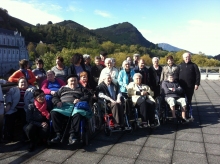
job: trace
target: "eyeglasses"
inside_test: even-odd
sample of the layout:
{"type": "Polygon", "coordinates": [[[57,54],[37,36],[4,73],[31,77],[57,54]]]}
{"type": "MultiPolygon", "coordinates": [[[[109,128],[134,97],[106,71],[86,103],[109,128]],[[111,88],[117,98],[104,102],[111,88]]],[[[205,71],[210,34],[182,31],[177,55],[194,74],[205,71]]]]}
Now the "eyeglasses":
{"type": "Polygon", "coordinates": [[[38,64],[44,64],[42,63],[35,63],[38,64]]]}

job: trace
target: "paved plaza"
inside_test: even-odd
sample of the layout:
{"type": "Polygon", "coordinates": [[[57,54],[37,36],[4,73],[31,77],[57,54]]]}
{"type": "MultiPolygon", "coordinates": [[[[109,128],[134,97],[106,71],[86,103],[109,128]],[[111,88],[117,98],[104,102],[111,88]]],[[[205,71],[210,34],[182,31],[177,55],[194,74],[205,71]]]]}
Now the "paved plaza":
{"type": "Polygon", "coordinates": [[[65,144],[61,145],[53,145],[47,148],[40,146],[33,152],[27,152],[28,144],[16,143],[4,144],[0,144],[0,163],[63,163],[86,163],[90,164],[97,163],[107,163],[112,164],[116,163],[120,164],[163,163],[179,164],[183,163],[186,164],[193,163],[197,164],[216,163],[220,163],[220,121],[219,117],[220,107],[220,81],[218,80],[212,81],[202,80],[198,91],[195,92],[193,99],[193,113],[195,120],[189,124],[181,125],[165,124],[153,130],[147,129],[139,129],[133,133],[121,132],[114,133],[109,137],[105,136],[104,132],[99,132],[92,137],[88,146],[83,146],[80,144],[69,146],[65,144]]]}

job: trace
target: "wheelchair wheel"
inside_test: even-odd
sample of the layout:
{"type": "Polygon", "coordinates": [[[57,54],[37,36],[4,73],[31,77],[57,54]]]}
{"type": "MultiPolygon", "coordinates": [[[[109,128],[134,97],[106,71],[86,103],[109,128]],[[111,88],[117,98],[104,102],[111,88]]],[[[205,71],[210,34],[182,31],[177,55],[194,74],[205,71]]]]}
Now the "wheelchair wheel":
{"type": "Polygon", "coordinates": [[[106,136],[111,136],[112,134],[112,129],[110,129],[106,124],[105,131],[106,136]]]}
{"type": "Polygon", "coordinates": [[[135,120],[132,124],[132,131],[136,131],[138,128],[138,126],[136,121],[135,120]]]}
{"type": "Polygon", "coordinates": [[[103,120],[101,115],[101,111],[100,111],[97,103],[94,103],[93,107],[92,108],[93,114],[94,114],[92,118],[92,123],[93,127],[91,127],[97,129],[95,130],[100,130],[102,125],[102,120],[103,120]]]}

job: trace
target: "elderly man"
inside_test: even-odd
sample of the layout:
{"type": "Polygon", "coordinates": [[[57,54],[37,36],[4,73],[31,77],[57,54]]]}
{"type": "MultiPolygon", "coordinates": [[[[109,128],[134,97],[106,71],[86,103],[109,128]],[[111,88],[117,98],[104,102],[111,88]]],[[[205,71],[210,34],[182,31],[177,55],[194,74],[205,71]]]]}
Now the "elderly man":
{"type": "Polygon", "coordinates": [[[174,123],[177,123],[177,119],[175,113],[175,106],[176,104],[181,105],[182,109],[182,123],[190,122],[186,119],[185,111],[186,113],[186,102],[184,97],[181,97],[183,92],[183,91],[179,84],[175,81],[174,80],[174,74],[170,73],[169,73],[166,80],[162,83],[162,88],[164,91],[165,96],[165,100],[169,105],[171,109],[172,113],[172,118],[173,116],[174,123]]]}
{"type": "MultiPolygon", "coordinates": [[[[53,123],[53,127],[56,134],[56,135],[57,136],[50,141],[55,143],[60,142],[61,138],[61,134],[63,122],[64,120],[72,115],[73,109],[74,105],[81,101],[88,101],[90,97],[88,90],[79,86],[78,84],[77,75],[69,75],[67,78],[67,85],[60,88],[54,95],[52,99],[53,104],[56,105],[56,109],[55,107],[51,112],[51,118],[53,123]]],[[[69,144],[73,144],[77,140],[77,136],[79,135],[80,122],[81,122],[82,117],[79,113],[75,113],[72,117],[71,127],[69,132],[70,134],[69,140],[69,144]]]]}
{"type": "Polygon", "coordinates": [[[112,78],[111,78],[110,74],[105,74],[103,82],[100,83],[97,89],[98,95],[99,98],[103,98],[107,100],[108,105],[111,109],[112,114],[114,119],[113,119],[115,127],[123,127],[124,125],[123,117],[124,111],[121,106],[121,94],[119,90],[119,86],[117,83],[116,85],[112,82],[112,78]]]}
{"type": "Polygon", "coordinates": [[[183,89],[185,92],[187,99],[188,102],[191,106],[192,97],[194,93],[194,90],[197,90],[200,84],[200,72],[197,65],[195,63],[191,62],[191,54],[188,52],[187,52],[183,54],[183,59],[184,61],[180,64],[178,68],[179,76],[179,81],[180,85],[183,89]]]}
{"type": "Polygon", "coordinates": [[[110,75],[112,79],[112,81],[116,86],[118,82],[117,80],[118,76],[118,70],[114,67],[113,66],[112,60],[111,58],[107,58],[105,59],[105,63],[106,67],[101,71],[100,77],[98,83],[99,84],[102,82],[106,74],[110,74],[110,75]]]}
{"type": "Polygon", "coordinates": [[[136,73],[140,73],[142,76],[142,82],[140,83],[147,85],[149,85],[149,71],[147,67],[145,65],[145,61],[143,59],[139,59],[141,60],[138,60],[138,65],[134,68],[134,72],[136,73]]]}
{"type": "Polygon", "coordinates": [[[153,92],[151,91],[150,87],[146,85],[141,83],[142,79],[142,75],[139,73],[135,73],[133,77],[134,82],[129,83],[129,84],[127,87],[128,92],[128,96],[132,97],[132,101],[134,105],[138,106],[140,109],[140,114],[144,128],[148,126],[148,123],[153,127],[155,123],[155,101],[152,96],[153,96],[153,92]]]}
{"type": "Polygon", "coordinates": [[[158,97],[159,95],[160,97],[160,80],[162,69],[161,65],[160,67],[159,64],[159,58],[155,57],[152,58],[152,63],[153,65],[149,68],[149,72],[150,86],[153,91],[154,91],[154,98],[158,97]]]}

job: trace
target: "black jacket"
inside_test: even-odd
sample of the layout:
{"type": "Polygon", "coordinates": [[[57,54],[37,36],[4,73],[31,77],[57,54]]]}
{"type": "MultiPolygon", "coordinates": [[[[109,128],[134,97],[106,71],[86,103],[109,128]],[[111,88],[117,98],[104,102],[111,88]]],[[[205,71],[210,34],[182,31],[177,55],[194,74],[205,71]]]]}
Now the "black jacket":
{"type": "MultiPolygon", "coordinates": [[[[113,97],[111,96],[106,84],[103,82],[102,82],[98,85],[97,89],[97,93],[103,92],[102,93],[111,98],[113,97]]],[[[118,84],[116,85],[113,83],[110,84],[113,85],[115,92],[115,101],[117,98],[117,96],[119,92],[119,85],[118,84]]]]}
{"type": "Polygon", "coordinates": [[[166,80],[162,82],[162,88],[163,90],[165,95],[165,99],[168,99],[166,98],[170,97],[176,98],[183,97],[183,91],[179,84],[180,83],[175,82],[177,81],[171,82],[170,82],[167,80],[166,80]],[[168,89],[171,88],[175,88],[175,91],[172,91],[168,89]]]}
{"type": "Polygon", "coordinates": [[[160,67],[159,65],[159,69],[157,70],[156,71],[152,65],[149,69],[149,78],[150,84],[149,85],[152,90],[155,91],[155,88],[160,86],[160,80],[162,69],[161,65],[160,67]],[[157,77],[158,75],[158,79],[157,77]]]}
{"type": "Polygon", "coordinates": [[[176,72],[179,72],[179,82],[182,88],[194,88],[195,85],[200,85],[200,72],[197,65],[196,64],[192,62],[187,62],[189,63],[182,62],[178,67],[178,71],[176,72]]]}
{"type": "Polygon", "coordinates": [[[147,67],[145,67],[142,69],[140,69],[137,65],[134,69],[135,74],[136,73],[140,73],[142,76],[142,84],[148,85],[149,87],[149,71],[147,67]]]}
{"type": "Polygon", "coordinates": [[[34,104],[29,104],[28,109],[26,113],[26,119],[27,123],[31,123],[31,124],[41,127],[42,122],[46,122],[49,123],[49,119],[48,121],[45,116],[42,115],[40,111],[36,108],[34,104]]]}

